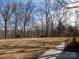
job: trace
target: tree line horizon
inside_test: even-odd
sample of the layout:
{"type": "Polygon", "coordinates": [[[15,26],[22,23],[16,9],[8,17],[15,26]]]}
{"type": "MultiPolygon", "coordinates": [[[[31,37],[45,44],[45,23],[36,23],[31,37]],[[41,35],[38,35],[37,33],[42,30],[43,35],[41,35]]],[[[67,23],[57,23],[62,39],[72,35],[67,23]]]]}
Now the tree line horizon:
{"type": "Polygon", "coordinates": [[[70,18],[71,16],[72,18],[72,12],[71,14],[70,9],[65,8],[64,6],[68,6],[65,4],[68,3],[64,0],[55,0],[53,5],[52,1],[51,3],[52,0],[44,0],[42,4],[41,3],[40,7],[36,7],[36,4],[35,6],[32,0],[28,0],[26,4],[25,2],[25,4],[20,2],[18,3],[14,2],[11,4],[9,3],[5,5],[1,5],[0,8],[0,38],[20,38],[35,37],[66,37],[79,36],[79,30],[78,26],[79,24],[78,17],[79,19],[78,14],[79,16],[78,7],[74,14],[77,15],[74,17],[78,20],[74,22],[75,24],[75,26],[72,26],[71,23],[68,23],[70,18]]]}

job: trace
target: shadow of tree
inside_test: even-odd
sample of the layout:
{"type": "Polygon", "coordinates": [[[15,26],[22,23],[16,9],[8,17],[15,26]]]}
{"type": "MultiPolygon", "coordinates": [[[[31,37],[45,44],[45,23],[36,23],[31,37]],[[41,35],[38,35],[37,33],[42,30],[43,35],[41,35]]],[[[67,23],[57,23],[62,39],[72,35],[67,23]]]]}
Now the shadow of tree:
{"type": "Polygon", "coordinates": [[[78,56],[79,58],[79,53],[78,55],[79,51],[79,43],[78,42],[72,43],[74,42],[70,42],[64,49],[56,58],[57,59],[79,59],[78,56]]]}
{"type": "MultiPolygon", "coordinates": [[[[66,46],[65,47],[61,53],[54,54],[42,56],[38,58],[50,59],[48,58],[57,57],[54,59],[79,59],[79,42],[75,42],[75,43],[74,45],[72,41],[66,46]]],[[[57,49],[57,50],[61,50],[59,49],[57,49]]],[[[53,53],[53,52],[52,51],[52,53],[53,53]]],[[[55,49],[55,50],[56,50],[56,49],[55,49]]]]}

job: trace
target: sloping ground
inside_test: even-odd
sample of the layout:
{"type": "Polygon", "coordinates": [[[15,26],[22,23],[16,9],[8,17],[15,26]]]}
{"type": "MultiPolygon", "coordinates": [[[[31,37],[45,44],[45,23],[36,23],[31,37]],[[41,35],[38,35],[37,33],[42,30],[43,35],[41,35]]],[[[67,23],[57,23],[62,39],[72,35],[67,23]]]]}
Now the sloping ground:
{"type": "Polygon", "coordinates": [[[42,54],[49,49],[54,48],[56,48],[56,46],[62,43],[66,38],[30,38],[24,39],[20,38],[22,39],[4,39],[6,40],[1,39],[0,42],[0,59],[36,59],[37,58],[42,54]]]}
{"type": "Polygon", "coordinates": [[[72,41],[68,40],[67,43],[63,43],[60,45],[59,45],[54,49],[50,49],[44,53],[44,54],[39,57],[39,59],[79,59],[79,41],[78,43],[79,40],[77,38],[76,40],[78,41],[76,41],[70,40],[72,41]],[[68,41],[69,41],[69,42],[68,43],[68,41]]]}
{"type": "Polygon", "coordinates": [[[64,43],[60,44],[62,45],[58,45],[55,49],[50,49],[42,55],[38,58],[40,59],[56,59],[56,58],[63,50],[65,46],[64,47],[64,43]]]}
{"type": "Polygon", "coordinates": [[[57,46],[57,49],[50,49],[38,58],[39,59],[79,59],[78,56],[79,58],[79,56],[76,52],[64,51],[63,50],[65,47],[63,43],[61,45],[57,46]]]}

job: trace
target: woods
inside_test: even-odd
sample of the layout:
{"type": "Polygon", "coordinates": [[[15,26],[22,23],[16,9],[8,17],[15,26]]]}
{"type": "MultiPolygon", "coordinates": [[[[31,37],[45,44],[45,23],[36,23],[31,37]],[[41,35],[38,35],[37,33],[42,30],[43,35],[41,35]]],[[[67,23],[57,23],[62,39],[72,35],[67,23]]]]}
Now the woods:
{"type": "Polygon", "coordinates": [[[64,0],[57,0],[53,1],[54,3],[53,2],[52,4],[52,0],[43,0],[43,2],[39,2],[42,4],[38,6],[40,7],[38,7],[34,4],[32,0],[28,0],[26,3],[18,2],[20,3],[14,2],[10,4],[11,3],[4,4],[0,6],[0,38],[16,38],[23,37],[21,38],[26,37],[49,37],[62,36],[60,37],[66,36],[64,37],[71,36],[79,36],[79,30],[78,26],[79,22],[78,18],[79,18],[78,16],[79,14],[78,15],[79,12],[77,8],[74,13],[75,14],[74,18],[75,16],[75,20],[78,20],[73,22],[73,23],[69,21],[70,17],[74,17],[71,15],[73,15],[71,11],[70,10],[70,9],[79,7],[77,6],[69,7],[68,4],[72,4],[77,3],[79,2],[70,3],[66,3],[68,2],[64,0]]]}

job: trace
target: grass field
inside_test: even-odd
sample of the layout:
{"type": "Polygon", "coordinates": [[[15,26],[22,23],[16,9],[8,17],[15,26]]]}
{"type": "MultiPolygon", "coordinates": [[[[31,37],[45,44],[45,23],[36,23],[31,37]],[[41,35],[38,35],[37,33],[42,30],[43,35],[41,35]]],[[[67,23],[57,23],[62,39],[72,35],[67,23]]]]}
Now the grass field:
{"type": "Polygon", "coordinates": [[[29,38],[23,39],[25,38],[15,39],[1,39],[0,42],[0,59],[36,59],[34,58],[38,57],[46,51],[51,48],[55,48],[55,47],[63,42],[67,39],[69,38],[66,37],[64,37],[60,38],[62,37],[55,38],[57,37],[52,38],[50,37],[48,38],[29,38]]]}

